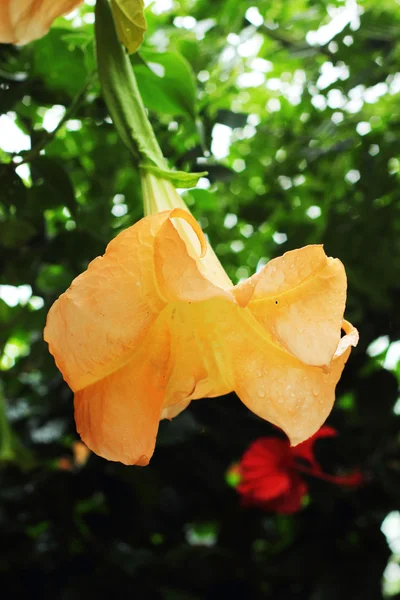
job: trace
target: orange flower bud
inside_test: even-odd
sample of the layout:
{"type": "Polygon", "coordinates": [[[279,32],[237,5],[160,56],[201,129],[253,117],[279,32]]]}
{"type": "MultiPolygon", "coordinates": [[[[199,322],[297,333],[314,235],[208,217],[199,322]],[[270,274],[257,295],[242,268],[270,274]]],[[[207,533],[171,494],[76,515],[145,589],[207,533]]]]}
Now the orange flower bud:
{"type": "Polygon", "coordinates": [[[52,23],[57,17],[70,12],[82,2],[82,0],[0,0],[0,43],[25,44],[33,40],[43,37],[48,31],[52,23]]]}

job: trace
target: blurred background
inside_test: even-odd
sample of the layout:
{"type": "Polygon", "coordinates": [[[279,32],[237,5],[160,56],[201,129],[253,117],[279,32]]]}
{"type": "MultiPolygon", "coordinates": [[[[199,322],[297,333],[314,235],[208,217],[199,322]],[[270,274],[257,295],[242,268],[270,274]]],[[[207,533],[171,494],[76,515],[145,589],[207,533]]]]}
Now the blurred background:
{"type": "Polygon", "coordinates": [[[256,438],[280,435],[276,430],[249,412],[234,395],[197,401],[172,422],[162,422],[154,458],[146,469],[110,463],[76,446],[72,396],[41,339],[47,311],[55,299],[117,233],[142,217],[141,194],[137,168],[116,133],[100,93],[93,53],[94,0],[86,0],[80,9],[57,21],[47,36],[25,47],[0,46],[0,577],[3,598],[75,600],[132,597],[174,600],[249,598],[316,600],[400,598],[400,455],[399,448],[400,308],[400,2],[396,0],[257,0],[155,0],[147,9],[148,32],[143,45],[132,61],[140,90],[164,153],[176,169],[209,172],[196,189],[181,192],[235,283],[287,250],[324,242],[326,254],[342,259],[349,278],[347,317],[360,331],[360,343],[351,356],[338,387],[336,404],[328,422],[339,435],[315,443],[315,454],[326,473],[362,469],[363,485],[349,488],[304,475],[309,490],[300,510],[291,514],[244,506],[226,474],[256,438]]]}

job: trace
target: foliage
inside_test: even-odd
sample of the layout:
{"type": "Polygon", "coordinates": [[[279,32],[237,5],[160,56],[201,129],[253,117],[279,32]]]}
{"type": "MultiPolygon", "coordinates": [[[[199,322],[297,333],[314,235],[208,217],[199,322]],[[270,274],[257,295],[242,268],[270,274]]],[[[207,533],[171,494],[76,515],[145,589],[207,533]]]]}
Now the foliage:
{"type": "MultiPolygon", "coordinates": [[[[360,466],[366,483],[357,490],[343,489],[309,477],[309,504],[293,517],[242,508],[235,491],[225,483],[225,472],[255,438],[277,433],[249,412],[233,395],[196,402],[173,422],[162,422],[157,449],[150,467],[143,470],[110,463],[92,455],[85,465],[59,470],[59,457],[68,456],[77,437],[73,421],[72,398],[41,338],[47,311],[54,300],[119,231],[137,221],[143,215],[138,170],[107,114],[95,71],[92,1],[68,19],[59,19],[46,37],[25,47],[0,46],[0,299],[0,502],[0,527],[5,551],[0,558],[0,574],[8,598],[107,598],[133,592],[141,597],[183,600],[206,598],[380,599],[382,575],[391,553],[380,527],[387,514],[398,509],[400,498],[398,391],[400,323],[400,210],[399,206],[400,132],[400,6],[393,0],[355,2],[294,0],[260,1],[252,5],[244,0],[156,2],[146,11],[148,30],[139,54],[129,57],[160,144],[172,167],[187,172],[209,171],[199,188],[182,193],[213,244],[232,280],[236,282],[276,255],[309,243],[323,243],[328,254],[342,259],[349,277],[348,318],[358,327],[361,337],[338,386],[337,401],[329,422],[341,435],[317,447],[318,460],[326,471],[360,466]]],[[[386,582],[386,592],[396,593],[395,582],[386,582]]]]}

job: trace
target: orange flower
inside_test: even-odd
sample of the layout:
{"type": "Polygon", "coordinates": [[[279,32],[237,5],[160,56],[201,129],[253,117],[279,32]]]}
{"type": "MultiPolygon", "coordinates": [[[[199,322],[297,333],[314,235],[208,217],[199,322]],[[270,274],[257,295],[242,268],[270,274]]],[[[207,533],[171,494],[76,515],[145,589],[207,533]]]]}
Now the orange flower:
{"type": "Polygon", "coordinates": [[[219,396],[234,391],[253,412],[283,429],[295,446],[316,432],[331,411],[336,385],[352,347],[358,343],[358,332],[343,319],[346,294],[346,277],[342,262],[325,256],[322,246],[307,246],[270,261],[263,270],[237,286],[233,286],[199,227],[170,183],[146,173],[143,184],[146,217],[120,234],[109,244],[103,257],[96,258],[55,303],[49,312],[45,333],[45,338],[60,370],[75,394],[75,415],[78,431],[89,448],[105,458],[129,464],[147,465],[153,452],[160,419],[176,417],[194,399],[219,396]],[[341,339],[341,327],[347,334],[341,339]]]}
{"type": "Polygon", "coordinates": [[[66,14],[71,11],[80,4],[84,0],[0,0],[0,43],[24,44],[36,39],[43,37],[48,31],[53,21],[62,14],[66,14]]]}

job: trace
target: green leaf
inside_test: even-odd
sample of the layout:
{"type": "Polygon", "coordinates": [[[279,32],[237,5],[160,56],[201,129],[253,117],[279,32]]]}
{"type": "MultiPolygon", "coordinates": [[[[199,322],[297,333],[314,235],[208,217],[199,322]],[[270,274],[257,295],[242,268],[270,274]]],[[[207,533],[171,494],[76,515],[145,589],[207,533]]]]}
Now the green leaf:
{"type": "Polygon", "coordinates": [[[34,53],[33,60],[33,69],[32,76],[42,78],[49,89],[65,94],[68,98],[74,98],[83,87],[87,79],[87,70],[85,66],[84,55],[82,49],[69,43],[64,37],[71,32],[64,29],[57,29],[53,28],[45,37],[35,42],[33,49],[34,53]]]}
{"type": "Polygon", "coordinates": [[[22,207],[26,204],[27,190],[23,182],[15,171],[15,165],[10,163],[0,166],[0,178],[1,202],[8,206],[13,206],[18,208],[22,207]]]}
{"type": "MultiPolygon", "coordinates": [[[[203,211],[208,211],[211,210],[212,212],[217,204],[215,195],[207,190],[198,188],[200,189],[194,189],[190,190],[187,194],[193,199],[195,204],[203,211]]],[[[186,202],[187,195],[185,193],[184,198],[186,202]]],[[[194,202],[192,201],[190,205],[194,202]]]]}
{"type": "Polygon", "coordinates": [[[4,300],[0,299],[0,323],[2,327],[3,330],[3,326],[7,324],[11,319],[13,314],[13,308],[10,307],[4,300]]]}
{"type": "Polygon", "coordinates": [[[62,35],[62,40],[66,41],[68,44],[74,48],[77,47],[82,49],[86,49],[86,48],[92,39],[88,31],[71,31],[73,32],[68,32],[62,35]]]}
{"type": "Polygon", "coordinates": [[[34,467],[35,463],[34,458],[30,451],[21,443],[18,437],[12,429],[9,423],[7,415],[6,405],[2,389],[0,387],[0,462],[4,462],[13,461],[19,464],[20,467],[24,469],[30,469],[34,467]]]}
{"type": "Polygon", "coordinates": [[[52,206],[62,205],[66,206],[69,210],[72,216],[76,217],[76,203],[74,189],[69,176],[63,167],[56,161],[45,156],[40,156],[31,162],[31,172],[34,177],[42,177],[44,181],[44,185],[48,188],[53,199],[52,206]]]}
{"type": "Polygon", "coordinates": [[[201,177],[206,177],[208,172],[190,173],[179,171],[174,171],[167,169],[163,169],[150,165],[141,165],[145,170],[149,171],[154,174],[161,178],[165,179],[171,182],[175,187],[180,188],[188,188],[195,187],[201,177]]]}
{"type": "Polygon", "coordinates": [[[12,159],[10,155],[11,154],[8,154],[0,148],[0,163],[4,164],[8,164],[10,163],[12,159]]]}
{"type": "Polygon", "coordinates": [[[143,0],[111,0],[111,6],[118,36],[121,43],[123,44],[130,54],[136,52],[143,40],[145,32],[147,28],[144,13],[144,5],[143,0]]]}
{"type": "Polygon", "coordinates": [[[197,94],[195,78],[190,65],[182,55],[173,52],[161,53],[142,51],[141,56],[146,64],[135,64],[134,69],[138,84],[145,106],[149,109],[156,112],[173,115],[187,115],[194,119],[196,115],[196,98],[197,94]]]}
{"type": "Polygon", "coordinates": [[[8,421],[6,413],[6,407],[2,391],[0,388],[0,461],[8,460],[12,460],[14,458],[14,454],[12,446],[12,432],[10,427],[8,421]]]}
{"type": "Polygon", "coordinates": [[[62,35],[62,40],[67,43],[69,52],[77,49],[83,53],[84,60],[83,60],[87,73],[91,73],[95,72],[96,68],[94,53],[94,42],[92,33],[87,30],[82,30],[78,31],[74,31],[66,33],[62,35]]]}
{"type": "Polygon", "coordinates": [[[70,284],[73,277],[69,270],[58,264],[50,264],[46,265],[43,265],[36,280],[36,284],[41,291],[45,293],[60,293],[66,289],[70,284]]]}
{"type": "Polygon", "coordinates": [[[0,245],[6,248],[18,248],[26,244],[36,233],[36,229],[30,222],[16,218],[12,218],[8,220],[0,223],[0,245]]]}

